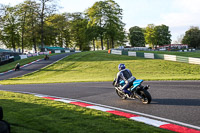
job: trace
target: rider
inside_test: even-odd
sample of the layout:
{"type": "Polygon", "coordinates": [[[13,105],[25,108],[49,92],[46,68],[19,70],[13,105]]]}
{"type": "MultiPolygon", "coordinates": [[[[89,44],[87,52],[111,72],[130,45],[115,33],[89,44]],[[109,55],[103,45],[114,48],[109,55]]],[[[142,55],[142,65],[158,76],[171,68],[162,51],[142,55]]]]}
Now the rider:
{"type": "Polygon", "coordinates": [[[119,64],[118,68],[119,70],[119,72],[117,74],[117,79],[115,83],[115,86],[119,86],[118,85],[120,81],[120,80],[124,80],[125,81],[125,85],[123,86],[122,90],[124,93],[129,95],[130,97],[131,92],[127,90],[127,89],[133,85],[133,82],[137,79],[133,76],[132,75],[132,74],[130,70],[128,69],[126,69],[125,64],[119,64]]]}
{"type": "Polygon", "coordinates": [[[20,70],[20,64],[18,62],[15,67],[15,71],[18,70],[20,70]]]}

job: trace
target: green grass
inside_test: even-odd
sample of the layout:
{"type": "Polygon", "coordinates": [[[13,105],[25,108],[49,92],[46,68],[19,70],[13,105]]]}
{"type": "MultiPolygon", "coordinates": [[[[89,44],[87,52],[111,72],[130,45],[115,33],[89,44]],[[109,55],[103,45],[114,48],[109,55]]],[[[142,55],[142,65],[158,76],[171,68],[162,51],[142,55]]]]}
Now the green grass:
{"type": "Polygon", "coordinates": [[[12,92],[0,91],[0,99],[1,107],[3,107],[4,116],[4,120],[5,120],[11,124],[11,132],[14,133],[117,133],[134,133],[138,132],[143,133],[164,133],[171,132],[166,130],[157,128],[152,126],[149,126],[145,124],[133,121],[129,119],[118,116],[108,113],[91,109],[89,109],[73,105],[60,102],[53,101],[46,99],[36,97],[32,95],[15,93],[12,92]]]}
{"type": "MultiPolygon", "coordinates": [[[[24,59],[18,60],[4,65],[0,66],[0,73],[3,72],[13,69],[14,69],[15,65],[18,63],[20,63],[21,66],[29,63],[39,59],[43,59],[44,57],[44,55],[40,55],[38,56],[31,57],[24,59]]],[[[49,56],[58,55],[56,54],[50,54],[49,56]]]]}
{"type": "Polygon", "coordinates": [[[180,56],[191,57],[200,58],[200,54],[199,51],[193,52],[182,52],[168,51],[135,51],[138,52],[151,53],[162,54],[175,55],[180,56]]]}
{"type": "Polygon", "coordinates": [[[51,66],[48,67],[34,73],[28,74],[24,76],[7,80],[1,81],[0,80],[0,84],[29,84],[48,83],[81,82],[93,82],[97,81],[101,82],[106,81],[112,81],[116,75],[118,71],[118,63],[122,63],[126,64],[126,67],[130,69],[132,73],[137,79],[152,80],[200,80],[200,66],[198,65],[183,63],[153,59],[148,59],[136,57],[131,57],[123,55],[116,55],[108,54],[104,51],[99,51],[97,52],[84,52],[75,54],[67,57],[51,66]]]}

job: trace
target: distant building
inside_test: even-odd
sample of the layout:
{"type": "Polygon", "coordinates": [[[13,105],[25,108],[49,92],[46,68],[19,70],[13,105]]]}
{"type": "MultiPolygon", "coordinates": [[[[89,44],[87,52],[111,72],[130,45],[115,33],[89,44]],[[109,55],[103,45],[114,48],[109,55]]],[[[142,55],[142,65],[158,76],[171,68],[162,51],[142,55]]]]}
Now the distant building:
{"type": "Polygon", "coordinates": [[[178,49],[188,49],[188,45],[186,44],[168,44],[170,45],[166,45],[158,47],[157,49],[161,50],[165,50],[178,49]]]}

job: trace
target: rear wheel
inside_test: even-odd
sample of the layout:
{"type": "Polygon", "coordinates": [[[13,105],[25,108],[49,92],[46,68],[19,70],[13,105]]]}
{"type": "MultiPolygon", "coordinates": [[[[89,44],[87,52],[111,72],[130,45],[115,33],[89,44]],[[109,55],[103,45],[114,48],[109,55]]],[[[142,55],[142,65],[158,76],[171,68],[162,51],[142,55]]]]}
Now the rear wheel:
{"type": "Polygon", "coordinates": [[[126,99],[128,98],[124,95],[125,94],[121,92],[116,89],[116,92],[118,96],[122,99],[126,99]]]}
{"type": "Polygon", "coordinates": [[[139,95],[143,98],[141,99],[144,104],[149,104],[150,103],[152,99],[150,93],[146,90],[143,89],[143,90],[138,91],[141,93],[139,95]]]}

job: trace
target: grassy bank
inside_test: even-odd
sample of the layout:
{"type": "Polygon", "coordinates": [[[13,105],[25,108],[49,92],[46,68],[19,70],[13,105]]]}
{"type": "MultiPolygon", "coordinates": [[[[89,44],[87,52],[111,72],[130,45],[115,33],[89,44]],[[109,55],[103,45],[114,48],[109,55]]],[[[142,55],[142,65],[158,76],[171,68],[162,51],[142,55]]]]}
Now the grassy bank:
{"type": "Polygon", "coordinates": [[[73,82],[81,82],[108,81],[112,81],[116,75],[118,71],[118,64],[123,63],[131,70],[133,74],[137,79],[152,80],[200,80],[200,69],[199,65],[183,63],[168,61],[152,59],[147,59],[135,57],[130,57],[122,55],[112,55],[105,52],[99,51],[101,52],[88,52],[78,53],[70,56],[58,62],[53,65],[41,70],[34,73],[28,74],[22,77],[1,81],[0,80],[0,84],[19,84],[42,83],[50,83],[73,82]]]}
{"type": "MultiPolygon", "coordinates": [[[[15,65],[18,63],[20,63],[21,66],[29,63],[39,59],[43,59],[44,57],[44,55],[40,55],[38,56],[31,57],[24,59],[18,60],[4,65],[0,66],[0,73],[3,72],[13,69],[14,69],[15,65]]],[[[54,53],[52,54],[51,54],[48,56],[58,55],[54,53]]]]}
{"type": "Polygon", "coordinates": [[[57,133],[100,133],[125,133],[123,132],[130,133],[136,132],[145,133],[145,132],[152,133],[166,133],[170,131],[161,129],[146,125],[142,123],[136,122],[119,116],[113,115],[109,113],[98,111],[77,106],[49,100],[41,98],[36,97],[31,95],[14,93],[10,92],[0,91],[0,102],[4,112],[4,119],[11,124],[11,132],[14,133],[57,133]]]}

